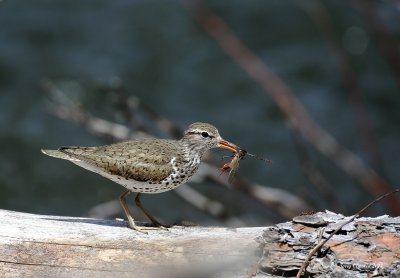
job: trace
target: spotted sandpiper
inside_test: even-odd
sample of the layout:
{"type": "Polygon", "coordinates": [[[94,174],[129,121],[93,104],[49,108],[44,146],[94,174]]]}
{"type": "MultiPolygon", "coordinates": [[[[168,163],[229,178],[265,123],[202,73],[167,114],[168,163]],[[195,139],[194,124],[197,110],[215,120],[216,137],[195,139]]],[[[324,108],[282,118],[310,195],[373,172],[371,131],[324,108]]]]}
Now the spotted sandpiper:
{"type": "Polygon", "coordinates": [[[139,139],[108,145],[96,147],[61,147],[57,150],[41,150],[44,154],[54,157],[71,161],[77,165],[101,175],[123,186],[127,189],[119,198],[122,207],[127,217],[129,227],[141,232],[143,228],[136,225],[126,202],[126,197],[132,192],[136,192],[135,203],[151,221],[157,227],[163,226],[142,206],[140,199],[141,193],[160,193],[171,190],[186,182],[197,170],[203,156],[207,150],[217,147],[223,148],[236,153],[240,148],[233,144],[222,139],[216,127],[210,124],[197,122],[190,125],[184,133],[183,137],[179,140],[155,139],[139,139]]]}

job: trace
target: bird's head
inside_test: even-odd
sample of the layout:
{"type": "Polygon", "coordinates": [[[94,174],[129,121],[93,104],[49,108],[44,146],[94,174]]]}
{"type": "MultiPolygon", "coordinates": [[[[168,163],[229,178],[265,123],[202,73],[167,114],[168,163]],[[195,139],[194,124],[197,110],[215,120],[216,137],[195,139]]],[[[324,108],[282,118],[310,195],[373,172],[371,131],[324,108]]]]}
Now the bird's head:
{"type": "Polygon", "coordinates": [[[200,150],[206,151],[206,150],[217,147],[222,148],[229,150],[233,152],[237,152],[240,148],[234,144],[223,139],[221,137],[216,127],[210,124],[206,123],[197,122],[192,124],[187,128],[185,132],[182,140],[189,142],[191,145],[198,146],[200,150]]]}

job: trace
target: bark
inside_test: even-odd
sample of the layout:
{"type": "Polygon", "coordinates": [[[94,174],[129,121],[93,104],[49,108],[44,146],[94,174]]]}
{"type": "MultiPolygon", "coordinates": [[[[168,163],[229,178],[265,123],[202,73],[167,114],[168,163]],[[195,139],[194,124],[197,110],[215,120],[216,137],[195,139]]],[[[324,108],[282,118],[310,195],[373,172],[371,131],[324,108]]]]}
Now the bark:
{"type": "MultiPolygon", "coordinates": [[[[374,218],[358,218],[346,225],[328,241],[311,261],[306,269],[306,273],[310,277],[400,277],[400,217],[393,218],[385,215],[374,218]]],[[[327,211],[309,215],[297,216],[290,222],[283,223],[267,229],[260,240],[263,246],[263,255],[258,268],[264,272],[286,277],[294,277],[311,249],[330,234],[349,218],[327,211]]]]}
{"type": "MultiPolygon", "coordinates": [[[[328,212],[296,217],[293,221],[283,223],[270,227],[236,228],[210,227],[174,227],[167,230],[160,229],[150,230],[145,234],[128,229],[125,221],[39,215],[0,210],[0,272],[2,277],[166,277],[293,277],[309,251],[317,243],[319,236],[325,237],[346,218],[341,215],[328,212]]],[[[375,218],[360,218],[345,227],[329,241],[317,257],[313,258],[307,268],[307,273],[313,277],[328,277],[337,274],[341,277],[369,277],[369,273],[395,277],[400,274],[400,217],[383,216],[375,218]]]]}

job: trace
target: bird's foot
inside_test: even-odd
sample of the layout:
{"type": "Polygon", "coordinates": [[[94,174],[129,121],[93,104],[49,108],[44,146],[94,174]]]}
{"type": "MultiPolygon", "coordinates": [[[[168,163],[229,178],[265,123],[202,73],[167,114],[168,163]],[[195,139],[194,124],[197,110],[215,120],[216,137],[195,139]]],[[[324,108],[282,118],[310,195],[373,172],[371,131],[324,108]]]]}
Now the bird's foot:
{"type": "Polygon", "coordinates": [[[151,227],[158,229],[157,228],[159,229],[168,230],[168,228],[170,228],[174,225],[164,224],[163,224],[157,221],[158,220],[153,220],[151,221],[153,222],[148,224],[152,226],[148,226],[151,227]]]}

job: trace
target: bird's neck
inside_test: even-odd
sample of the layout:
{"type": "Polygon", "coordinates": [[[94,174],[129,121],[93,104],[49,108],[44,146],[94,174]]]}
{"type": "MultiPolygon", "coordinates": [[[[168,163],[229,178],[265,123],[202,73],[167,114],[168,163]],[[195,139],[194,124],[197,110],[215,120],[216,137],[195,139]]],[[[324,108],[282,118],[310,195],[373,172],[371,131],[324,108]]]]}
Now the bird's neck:
{"type": "Polygon", "coordinates": [[[183,147],[184,145],[185,151],[185,155],[187,160],[191,161],[195,161],[199,164],[202,157],[206,150],[207,149],[203,146],[187,140],[181,140],[183,147]]]}

